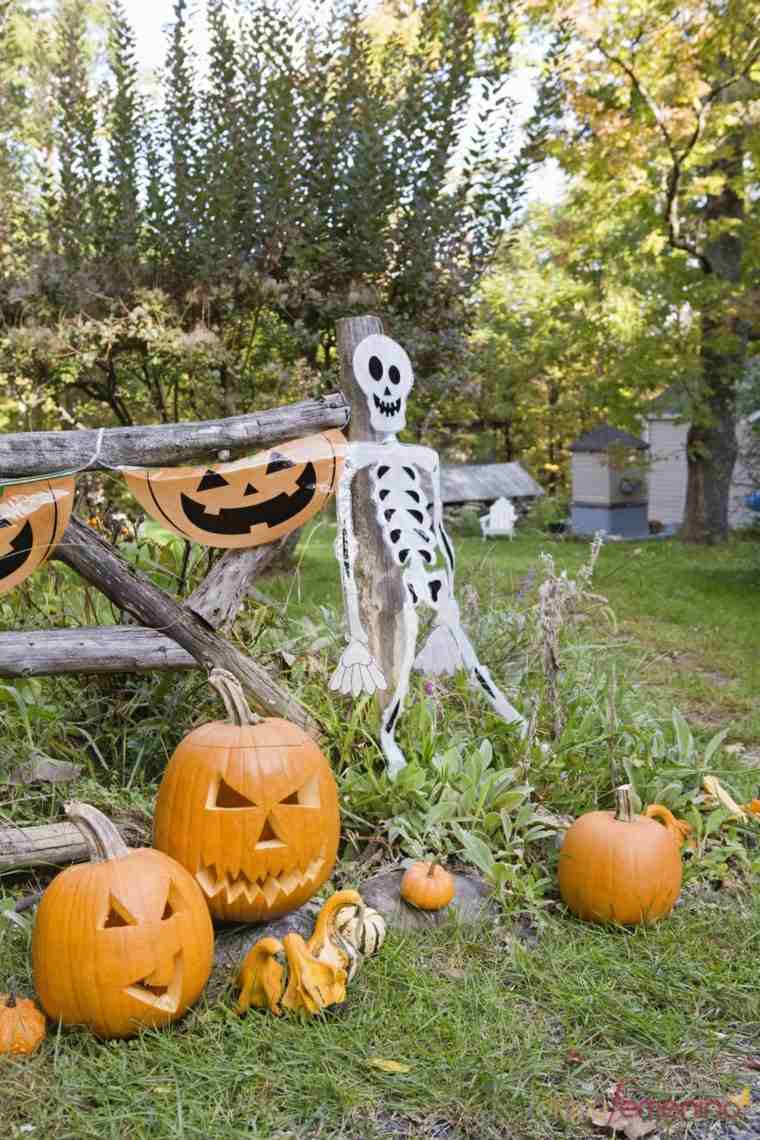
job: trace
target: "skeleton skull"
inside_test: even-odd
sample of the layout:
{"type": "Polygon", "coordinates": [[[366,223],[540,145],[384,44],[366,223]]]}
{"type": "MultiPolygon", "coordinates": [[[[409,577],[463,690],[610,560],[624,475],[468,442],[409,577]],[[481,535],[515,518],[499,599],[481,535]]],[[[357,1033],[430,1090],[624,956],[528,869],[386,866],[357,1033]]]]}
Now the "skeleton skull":
{"type": "Polygon", "coordinates": [[[412,367],[408,356],[401,346],[385,335],[373,334],[368,336],[357,345],[353,357],[353,368],[356,379],[367,399],[371,425],[374,430],[386,434],[395,434],[405,428],[406,416],[406,400],[414,382],[412,367]]]}

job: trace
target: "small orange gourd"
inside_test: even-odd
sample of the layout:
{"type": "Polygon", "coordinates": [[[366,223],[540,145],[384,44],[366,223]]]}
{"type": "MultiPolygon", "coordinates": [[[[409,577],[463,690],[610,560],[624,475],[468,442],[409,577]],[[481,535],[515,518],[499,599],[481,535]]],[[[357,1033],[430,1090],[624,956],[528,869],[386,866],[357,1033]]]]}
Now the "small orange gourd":
{"type": "Polygon", "coordinates": [[[682,867],[678,843],[668,829],[646,816],[633,814],[631,800],[631,785],[624,785],[616,790],[617,811],[594,811],[581,816],[567,831],[559,856],[559,885],[563,901],[574,914],[585,920],[629,925],[641,923],[651,924],[669,913],[681,890],[682,867]]]}
{"type": "Polygon", "coordinates": [[[439,910],[448,905],[455,896],[455,881],[452,875],[438,863],[431,861],[417,861],[408,868],[402,879],[400,887],[401,897],[407,902],[421,910],[439,910]]]}
{"type": "Polygon", "coordinates": [[[161,852],[145,848],[129,850],[112,822],[89,804],[70,803],[65,812],[85,836],[93,861],[64,869],[47,887],[38,910],[31,944],[35,989],[48,1016],[67,1025],[85,1025],[100,1037],[129,1037],[143,1027],[163,1026],[181,1017],[200,995],[208,979],[213,959],[213,929],[204,897],[193,877],[177,862],[161,852]]]}
{"type": "Polygon", "coordinates": [[[8,994],[0,994],[0,1054],[25,1055],[33,1053],[46,1036],[46,1022],[44,1016],[31,999],[19,998],[12,992],[8,994]]]}

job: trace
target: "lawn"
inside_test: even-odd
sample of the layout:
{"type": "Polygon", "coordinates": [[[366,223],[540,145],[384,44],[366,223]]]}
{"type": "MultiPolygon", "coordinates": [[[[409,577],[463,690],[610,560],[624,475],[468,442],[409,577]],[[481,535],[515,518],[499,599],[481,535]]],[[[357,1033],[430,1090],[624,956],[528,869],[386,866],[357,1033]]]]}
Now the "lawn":
{"type": "MultiPolygon", "coordinates": [[[[701,871],[692,858],[682,900],[671,917],[654,928],[626,932],[584,925],[567,916],[551,886],[532,906],[521,895],[496,924],[390,937],[380,955],[366,964],[352,985],[346,1007],[307,1023],[252,1013],[240,1020],[231,1011],[230,977],[219,976],[182,1024],[126,1042],[99,1043],[83,1030],[53,1030],[41,1051],[29,1060],[5,1060],[0,1068],[3,1119],[9,1135],[54,1138],[211,1138],[361,1137],[532,1138],[592,1136],[589,1111],[619,1081],[629,1096],[663,1099],[736,1095],[753,1075],[745,1066],[760,1031],[760,993],[756,979],[760,934],[760,900],[755,863],[756,823],[737,831],[743,860],[729,847],[701,871]],[[377,1061],[398,1061],[401,1070],[388,1073],[377,1061]]],[[[737,540],[723,548],[696,550],[671,542],[607,545],[601,553],[593,588],[609,601],[584,622],[567,658],[580,649],[619,686],[621,710],[668,721],[674,704],[687,716],[699,751],[720,726],[728,729],[723,764],[748,796],[760,786],[760,545],[737,540]]],[[[34,748],[85,764],[73,788],[7,786],[3,809],[7,821],[59,818],[61,801],[72,793],[105,806],[149,810],[163,760],[189,725],[211,714],[197,674],[176,679],[45,680],[3,692],[1,771],[6,774],[34,748]]],[[[334,529],[319,523],[301,545],[297,571],[262,581],[260,595],[236,624],[235,635],[275,667],[281,640],[293,645],[292,681],[341,738],[332,748],[349,821],[408,810],[377,777],[370,711],[359,721],[324,694],[324,678],[337,649],[333,612],[338,604],[338,578],[331,550],[334,529]]],[[[545,550],[572,576],[588,555],[585,545],[528,533],[509,543],[458,537],[458,579],[465,610],[485,638],[483,616],[516,598],[545,550]]],[[[610,804],[607,756],[571,722],[573,744],[561,764],[525,773],[542,804],[557,811],[610,804]]],[[[497,765],[510,763],[510,739],[489,712],[455,685],[444,692],[433,728],[412,708],[403,740],[423,769],[448,737],[491,738],[497,765]]],[[[0,976],[30,993],[29,923],[0,917],[0,976]]],[[[43,571],[36,601],[52,623],[62,618],[43,571]]],[[[3,879],[5,905],[34,887],[33,876],[3,879]]],[[[340,881],[355,883],[359,865],[355,844],[345,849],[340,881]]],[[[556,868],[556,846],[545,842],[535,863],[551,880],[556,868]]],[[[484,646],[497,674],[502,652],[497,640],[484,646]]],[[[3,610],[6,625],[18,621],[18,607],[3,610]]]]}

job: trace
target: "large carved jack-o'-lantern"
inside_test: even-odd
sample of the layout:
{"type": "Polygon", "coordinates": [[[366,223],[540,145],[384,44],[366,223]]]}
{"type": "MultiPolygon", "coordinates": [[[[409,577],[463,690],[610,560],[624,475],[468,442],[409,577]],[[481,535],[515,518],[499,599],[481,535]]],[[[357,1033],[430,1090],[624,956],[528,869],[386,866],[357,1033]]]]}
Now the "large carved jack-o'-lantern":
{"type": "Polygon", "coordinates": [[[3,491],[0,487],[0,593],[6,592],[20,583],[45,562],[63,534],[71,513],[74,495],[74,481],[71,477],[7,486],[3,491]]]}
{"type": "Polygon", "coordinates": [[[182,537],[214,547],[227,548],[251,547],[280,538],[301,525],[319,511],[334,490],[341,472],[346,440],[338,430],[295,440],[254,456],[208,468],[173,468],[154,470],[124,470],[126,480],[136,498],[150,515],[182,537]]]}
{"type": "Polygon", "coordinates": [[[49,885],[40,904],[33,933],[32,950],[35,987],[46,1013],[68,1025],[85,1025],[101,1037],[128,1037],[143,1027],[162,1026],[182,1016],[201,993],[209,976],[213,958],[213,929],[203,896],[191,875],[170,857],[151,849],[128,850],[113,824],[89,804],[68,804],[66,813],[85,835],[95,861],[63,870],[49,885]]]}
{"type": "Polygon", "coordinates": [[[214,916],[223,920],[258,921],[286,913],[307,901],[329,877],[334,865],[339,837],[339,814],[336,784],[327,760],[312,739],[294,724],[278,718],[260,719],[249,711],[238,681],[224,670],[214,669],[209,679],[224,699],[231,722],[210,722],[190,732],[174,751],[160,787],[154,817],[154,846],[174,857],[196,876],[214,916]]]}

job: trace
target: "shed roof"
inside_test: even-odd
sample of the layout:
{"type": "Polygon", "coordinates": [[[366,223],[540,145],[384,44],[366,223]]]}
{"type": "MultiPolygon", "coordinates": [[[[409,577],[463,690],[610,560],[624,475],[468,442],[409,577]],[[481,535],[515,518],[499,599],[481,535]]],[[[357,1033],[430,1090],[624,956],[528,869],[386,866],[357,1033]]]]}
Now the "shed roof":
{"type": "Polygon", "coordinates": [[[570,446],[569,450],[574,453],[581,452],[604,452],[611,445],[616,445],[643,450],[650,446],[645,441],[625,431],[615,428],[608,424],[601,424],[585,433],[570,446]]]}
{"type": "Polygon", "coordinates": [[[494,500],[503,496],[510,498],[533,498],[543,495],[543,490],[518,462],[496,464],[469,464],[441,466],[441,494],[443,503],[457,503],[494,500]]]}

